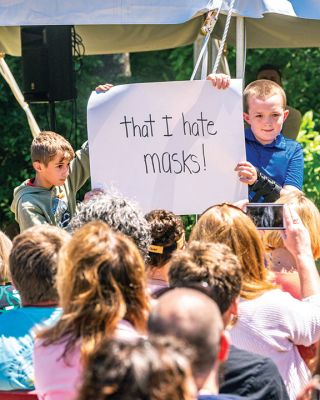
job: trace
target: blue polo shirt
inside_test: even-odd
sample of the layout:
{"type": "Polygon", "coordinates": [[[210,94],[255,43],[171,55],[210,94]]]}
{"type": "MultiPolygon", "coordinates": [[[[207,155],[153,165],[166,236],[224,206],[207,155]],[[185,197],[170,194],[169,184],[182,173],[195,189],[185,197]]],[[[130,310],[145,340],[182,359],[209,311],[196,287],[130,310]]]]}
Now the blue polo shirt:
{"type": "Polygon", "coordinates": [[[258,142],[250,128],[246,128],[245,133],[246,149],[247,161],[248,161],[260,170],[260,172],[272,179],[281,186],[287,185],[291,185],[301,190],[303,184],[304,162],[302,146],[297,142],[291,139],[284,137],[281,133],[276,137],[272,143],[264,145],[258,142]]]}

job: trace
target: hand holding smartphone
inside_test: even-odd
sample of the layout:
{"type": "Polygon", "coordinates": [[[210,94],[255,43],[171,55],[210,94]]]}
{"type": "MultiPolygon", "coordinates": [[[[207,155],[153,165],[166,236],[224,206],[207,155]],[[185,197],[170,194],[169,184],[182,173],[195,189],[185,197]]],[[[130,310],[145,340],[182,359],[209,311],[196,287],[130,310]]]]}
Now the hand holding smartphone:
{"type": "Polygon", "coordinates": [[[249,203],[246,207],[247,211],[247,215],[251,218],[258,229],[263,230],[285,230],[283,218],[283,204],[271,203],[249,203]]]}

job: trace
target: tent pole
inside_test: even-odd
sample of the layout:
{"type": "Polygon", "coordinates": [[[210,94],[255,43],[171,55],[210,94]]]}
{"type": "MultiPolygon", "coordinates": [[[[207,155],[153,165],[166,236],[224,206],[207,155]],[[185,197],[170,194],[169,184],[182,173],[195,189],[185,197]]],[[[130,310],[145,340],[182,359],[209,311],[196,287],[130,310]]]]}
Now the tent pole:
{"type": "Polygon", "coordinates": [[[236,78],[244,79],[245,52],[245,24],[244,17],[237,16],[236,19],[236,78]]]}
{"type": "Polygon", "coordinates": [[[6,53],[0,53],[0,73],[8,84],[11,90],[22,109],[25,111],[31,132],[34,138],[40,133],[40,129],[34,117],[28,104],[24,99],[24,97],[9,68],[7,64],[4,59],[6,53]]]}

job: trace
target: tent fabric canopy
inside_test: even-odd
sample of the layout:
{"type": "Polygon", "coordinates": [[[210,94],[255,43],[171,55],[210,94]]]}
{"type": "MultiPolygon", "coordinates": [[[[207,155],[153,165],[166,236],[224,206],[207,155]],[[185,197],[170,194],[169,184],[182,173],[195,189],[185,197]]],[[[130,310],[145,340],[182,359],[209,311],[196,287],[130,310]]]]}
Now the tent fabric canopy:
{"type": "Polygon", "coordinates": [[[220,6],[222,0],[127,0],[114,0],[110,1],[94,0],[7,0],[0,0],[0,26],[7,26],[32,25],[92,25],[105,24],[118,25],[137,24],[141,25],[146,24],[180,24],[200,15],[215,7],[220,6]]]}
{"type": "MultiPolygon", "coordinates": [[[[157,50],[181,46],[195,42],[203,21],[203,14],[212,9],[222,6],[221,13],[226,14],[229,8],[230,0],[117,0],[110,1],[94,0],[7,0],[0,0],[0,51],[17,56],[21,55],[20,34],[20,26],[33,25],[74,25],[77,32],[82,38],[86,54],[107,54],[125,52],[157,50]]],[[[237,0],[227,41],[235,46],[236,40],[236,17],[245,17],[247,48],[296,47],[320,47],[320,13],[319,0],[237,0]]],[[[225,15],[220,15],[214,33],[217,38],[221,37],[225,23],[225,15]]]]}
{"type": "MultiPolygon", "coordinates": [[[[235,4],[233,18],[230,28],[228,38],[228,43],[236,46],[236,17],[245,17],[246,37],[246,48],[279,48],[302,47],[320,47],[320,0],[239,0],[235,4]]],[[[215,32],[215,36],[219,38],[223,31],[226,17],[222,16],[218,21],[215,32]]],[[[225,12],[228,8],[229,1],[223,1],[222,10],[225,12]]]]}
{"type": "MultiPolygon", "coordinates": [[[[263,18],[266,14],[270,13],[295,17],[306,19],[320,19],[320,9],[318,0],[247,0],[239,0],[235,2],[234,11],[234,15],[252,18],[263,18]]],[[[224,0],[222,4],[222,10],[226,11],[229,7],[229,1],[224,0]]]]}
{"type": "Polygon", "coordinates": [[[193,43],[197,37],[203,22],[203,14],[221,5],[221,0],[115,0],[111,1],[91,0],[30,0],[0,0],[0,51],[17,56],[21,55],[20,34],[20,26],[39,25],[74,25],[77,33],[81,36],[85,49],[85,54],[108,54],[125,52],[157,50],[177,47],[193,43]]]}

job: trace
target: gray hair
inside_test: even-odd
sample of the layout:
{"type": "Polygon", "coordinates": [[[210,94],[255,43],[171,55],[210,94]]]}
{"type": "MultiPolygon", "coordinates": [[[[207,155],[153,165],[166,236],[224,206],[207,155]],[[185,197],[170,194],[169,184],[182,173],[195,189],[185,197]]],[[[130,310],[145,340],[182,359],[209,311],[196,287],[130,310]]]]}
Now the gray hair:
{"type": "Polygon", "coordinates": [[[101,220],[107,223],[114,231],[119,231],[128,236],[134,241],[144,258],[146,259],[148,252],[148,248],[151,243],[151,229],[149,224],[145,218],[139,206],[134,202],[125,198],[120,193],[103,193],[95,196],[87,202],[80,204],[77,212],[71,221],[68,227],[71,233],[85,224],[94,220],[101,220]]]}

